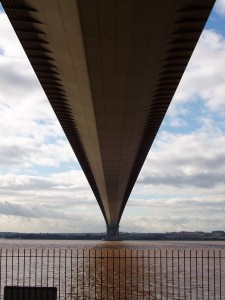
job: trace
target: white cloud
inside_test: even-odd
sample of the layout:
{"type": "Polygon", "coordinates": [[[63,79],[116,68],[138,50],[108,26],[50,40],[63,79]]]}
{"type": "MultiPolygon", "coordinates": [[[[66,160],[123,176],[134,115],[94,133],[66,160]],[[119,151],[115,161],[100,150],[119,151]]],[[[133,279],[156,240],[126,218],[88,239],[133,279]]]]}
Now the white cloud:
{"type": "Polygon", "coordinates": [[[215,6],[215,10],[218,15],[225,16],[225,0],[217,0],[215,6]]]}
{"type": "Polygon", "coordinates": [[[182,79],[175,95],[171,106],[168,113],[173,116],[180,113],[185,113],[180,106],[186,103],[191,103],[195,101],[202,101],[202,106],[205,105],[205,107],[211,111],[223,114],[225,114],[225,103],[224,99],[225,89],[225,73],[222,68],[225,62],[225,38],[218,33],[212,30],[204,30],[198,44],[195,49],[193,55],[182,79]]]}
{"type": "Polygon", "coordinates": [[[32,232],[36,231],[49,232],[72,232],[91,231],[89,226],[91,219],[95,226],[92,231],[99,230],[104,227],[104,220],[97,203],[84,175],[81,170],[72,170],[67,172],[51,174],[47,177],[9,174],[5,175],[0,175],[0,212],[1,218],[0,231],[27,231],[32,232]],[[14,220],[7,223],[3,220],[14,220]],[[23,225],[29,223],[28,227],[23,225]],[[9,229],[13,227],[14,225],[14,229],[9,229]]]}
{"type": "MultiPolygon", "coordinates": [[[[76,158],[72,150],[67,141],[63,139],[58,138],[54,143],[37,136],[33,137],[29,137],[17,136],[12,135],[8,137],[2,137],[0,152],[0,166],[7,166],[25,168],[32,168],[32,166],[44,166],[59,167],[63,163],[70,163],[75,167],[76,158]]],[[[48,126],[46,126],[46,130],[48,130],[48,126]]],[[[41,129],[40,134],[41,136],[41,129]]]]}
{"type": "Polygon", "coordinates": [[[0,33],[1,37],[0,44],[1,53],[0,60],[0,141],[0,167],[28,168],[32,169],[34,165],[43,166],[59,167],[63,163],[70,163],[74,166],[77,161],[71,147],[67,141],[59,123],[36,77],[24,52],[17,39],[5,14],[0,12],[0,33]]]}
{"type": "Polygon", "coordinates": [[[0,231],[6,231],[17,232],[29,232],[27,233],[36,232],[62,233],[66,232],[70,233],[77,232],[101,232],[105,230],[105,225],[103,221],[102,216],[98,214],[83,214],[79,213],[77,214],[73,214],[70,219],[55,218],[53,219],[48,217],[36,218],[26,218],[21,216],[17,216],[5,215],[1,217],[0,231]],[[90,229],[90,224],[95,224],[95,226],[90,229]]]}
{"type": "Polygon", "coordinates": [[[214,196],[207,196],[209,197],[171,198],[166,199],[160,198],[150,199],[146,200],[142,199],[131,199],[128,203],[127,208],[121,221],[121,228],[125,228],[130,231],[156,232],[175,231],[193,231],[198,230],[211,232],[215,228],[224,228],[225,199],[222,195],[216,202],[214,196]],[[138,213],[135,214],[134,211],[142,211],[142,215],[138,213]]]}
{"type": "Polygon", "coordinates": [[[93,201],[93,195],[85,177],[81,170],[72,170],[67,172],[57,173],[53,173],[47,176],[36,176],[22,175],[12,174],[0,175],[0,186],[1,200],[8,201],[7,195],[14,195],[18,198],[18,202],[22,201],[23,202],[28,200],[29,201],[38,201],[39,203],[48,199],[53,199],[61,201],[62,198],[65,202],[68,200],[74,199],[74,203],[76,203],[76,199],[81,200],[86,198],[93,201]],[[81,196],[83,191],[85,196],[81,196]],[[4,200],[4,194],[6,198],[4,200]]]}
{"type": "Polygon", "coordinates": [[[19,42],[15,32],[13,30],[9,20],[4,12],[0,11],[0,25],[1,23],[0,30],[0,37],[1,35],[0,45],[4,47],[1,48],[5,49],[4,51],[6,56],[13,58],[24,58],[25,54],[23,49],[19,42]],[[16,45],[16,49],[15,47],[16,45]]]}
{"type": "Polygon", "coordinates": [[[70,164],[74,169],[77,164],[77,160],[70,146],[36,77],[5,15],[0,13],[0,33],[1,37],[0,44],[0,66],[1,70],[0,77],[0,207],[1,221],[0,230],[25,231],[82,231],[88,228],[88,219],[96,218],[96,227],[99,219],[100,224],[104,223],[100,210],[84,175],[81,170],[74,170],[62,172],[65,164],[70,164]],[[58,174],[53,171],[58,166],[58,174]],[[50,175],[37,175],[42,173],[50,175]],[[49,167],[54,167],[50,172],[49,167]],[[42,167],[42,171],[37,170],[42,167]]]}
{"type": "MultiPolygon", "coordinates": [[[[163,185],[169,187],[173,187],[178,193],[178,189],[182,189],[193,193],[193,191],[212,191],[212,189],[221,187],[225,191],[224,181],[225,175],[225,156],[224,152],[225,138],[224,133],[219,131],[214,127],[210,129],[207,127],[189,134],[175,134],[164,131],[157,139],[153,148],[150,152],[138,180],[138,184],[142,183],[143,185],[154,187],[163,185]]],[[[157,188],[159,193],[161,191],[157,188]]]]}

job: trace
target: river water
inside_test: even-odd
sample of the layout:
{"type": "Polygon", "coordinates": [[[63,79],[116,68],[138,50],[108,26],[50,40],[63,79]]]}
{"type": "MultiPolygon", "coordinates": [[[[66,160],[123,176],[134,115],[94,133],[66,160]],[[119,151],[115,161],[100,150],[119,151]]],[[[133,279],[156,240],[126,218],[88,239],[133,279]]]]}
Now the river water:
{"type": "MultiPolygon", "coordinates": [[[[183,300],[188,299],[215,299],[225,300],[225,242],[221,241],[190,241],[132,241],[114,242],[92,241],[64,241],[42,240],[12,240],[0,239],[0,299],[4,299],[4,286],[18,286],[57,287],[57,299],[63,300],[82,299],[150,299],[154,300],[165,299],[183,300]]],[[[43,296],[42,300],[48,299],[43,296]]]]}
{"type": "Polygon", "coordinates": [[[212,249],[216,250],[223,249],[225,250],[225,241],[131,241],[109,242],[105,241],[81,240],[31,240],[9,239],[0,239],[0,248],[29,249],[48,249],[52,248],[57,249],[74,249],[78,250],[99,249],[129,249],[138,250],[136,249],[145,250],[143,249],[152,250],[157,250],[174,249],[174,250],[181,249],[190,249],[194,250],[199,249],[212,249]]]}

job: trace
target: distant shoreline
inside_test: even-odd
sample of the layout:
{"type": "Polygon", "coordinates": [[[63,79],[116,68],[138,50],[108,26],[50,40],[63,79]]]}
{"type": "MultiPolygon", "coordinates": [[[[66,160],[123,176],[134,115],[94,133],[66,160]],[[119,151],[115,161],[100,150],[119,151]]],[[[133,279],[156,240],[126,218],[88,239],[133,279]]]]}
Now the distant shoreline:
{"type": "MultiPolygon", "coordinates": [[[[121,238],[125,241],[130,241],[134,240],[141,241],[225,241],[225,232],[220,230],[221,231],[212,231],[211,233],[207,233],[198,231],[194,232],[188,232],[184,231],[180,232],[155,233],[137,233],[121,232],[120,234],[121,238]]],[[[8,232],[0,232],[0,239],[6,239],[37,240],[101,240],[105,237],[105,233],[44,233],[30,233],[8,232]]]]}

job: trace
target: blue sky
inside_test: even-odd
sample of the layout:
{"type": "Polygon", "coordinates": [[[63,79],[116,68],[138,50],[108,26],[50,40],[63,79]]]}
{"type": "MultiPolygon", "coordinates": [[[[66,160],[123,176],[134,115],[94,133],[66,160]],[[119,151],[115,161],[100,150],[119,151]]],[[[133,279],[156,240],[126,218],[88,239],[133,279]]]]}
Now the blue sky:
{"type": "MultiPolygon", "coordinates": [[[[191,230],[202,230],[206,231],[225,230],[225,80],[225,0],[219,0],[216,4],[175,95],[167,114],[145,163],[129,200],[120,224],[121,231],[140,231],[149,232],[191,230]]],[[[33,71],[4,13],[0,8],[0,162],[0,231],[43,232],[72,232],[105,231],[105,224],[99,208],[85,177],[33,71]]]]}

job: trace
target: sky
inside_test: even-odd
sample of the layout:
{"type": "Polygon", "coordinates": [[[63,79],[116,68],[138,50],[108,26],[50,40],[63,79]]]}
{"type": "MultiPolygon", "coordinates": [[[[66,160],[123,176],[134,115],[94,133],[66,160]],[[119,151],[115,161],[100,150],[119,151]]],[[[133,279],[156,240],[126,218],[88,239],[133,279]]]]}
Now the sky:
{"type": "MultiPolygon", "coordinates": [[[[225,230],[225,29],[225,0],[218,0],[216,4],[180,83],[167,114],[150,151],[125,209],[120,225],[120,231],[139,232],[202,231],[225,230]]],[[[0,5],[0,231],[27,232],[105,232],[105,223],[103,217],[93,194],[74,154],[13,30],[3,10],[0,5]]]]}

